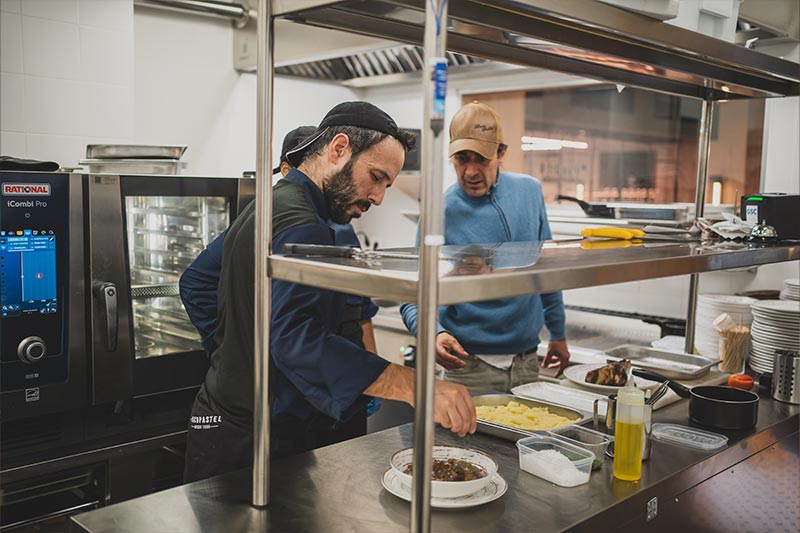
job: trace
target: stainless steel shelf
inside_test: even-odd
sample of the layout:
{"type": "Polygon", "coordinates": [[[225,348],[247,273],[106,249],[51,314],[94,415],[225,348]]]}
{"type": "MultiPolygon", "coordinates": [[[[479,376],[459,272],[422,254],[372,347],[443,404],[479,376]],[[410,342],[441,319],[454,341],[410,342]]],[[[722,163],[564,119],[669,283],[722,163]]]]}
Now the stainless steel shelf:
{"type": "MultiPolygon", "coordinates": [[[[469,252],[463,248],[443,247],[440,268],[439,304],[444,305],[594,286],[761,265],[800,259],[800,243],[769,246],[725,242],[708,245],[693,244],[649,243],[622,248],[584,249],[581,244],[598,241],[557,243],[523,243],[530,247],[529,257],[539,255],[534,264],[528,264],[518,248],[508,253],[500,246],[473,247],[469,252]],[[494,269],[491,273],[470,274],[453,267],[457,258],[466,256],[489,257],[494,269]]],[[[270,276],[274,278],[354,294],[385,298],[401,302],[417,302],[417,261],[412,259],[397,259],[366,261],[335,258],[299,258],[295,256],[272,255],[270,259],[270,276]]]]}
{"type": "MultiPolygon", "coordinates": [[[[753,97],[765,97],[800,94],[800,70],[797,64],[601,3],[582,0],[449,0],[448,50],[479,57],[547,69],[680,95],[712,100],[753,97]]],[[[339,2],[304,0],[274,0],[274,13],[295,22],[415,44],[422,44],[425,17],[423,0],[352,0],[339,2]]]]}

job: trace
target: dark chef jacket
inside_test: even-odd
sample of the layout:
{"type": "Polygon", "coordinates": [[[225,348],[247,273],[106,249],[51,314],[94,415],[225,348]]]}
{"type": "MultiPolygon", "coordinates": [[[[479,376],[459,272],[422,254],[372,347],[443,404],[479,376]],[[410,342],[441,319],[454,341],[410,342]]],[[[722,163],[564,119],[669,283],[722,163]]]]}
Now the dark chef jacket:
{"type": "MultiPolygon", "coordinates": [[[[361,394],[385,369],[389,363],[335,333],[343,317],[347,295],[331,291],[273,279],[270,354],[271,433],[274,449],[283,455],[304,450],[281,449],[274,441],[299,442],[294,437],[299,433],[322,433],[364,408],[368,399],[361,394]]],[[[231,226],[224,240],[221,276],[218,291],[218,326],[214,338],[217,347],[211,355],[210,366],[196,400],[193,415],[219,416],[224,425],[232,424],[246,436],[252,433],[253,386],[255,209],[252,202],[231,226]]],[[[334,232],[326,223],[329,217],[323,192],[301,171],[294,169],[274,187],[273,232],[273,252],[281,253],[285,243],[334,244],[334,232]]],[[[193,432],[191,423],[189,438],[213,439],[214,432],[193,432]]],[[[218,452],[230,454],[232,450],[218,452]]]]}
{"type": "MultiPolygon", "coordinates": [[[[210,355],[216,347],[213,337],[217,327],[217,295],[223,252],[223,245],[227,230],[222,233],[207,246],[181,275],[179,286],[181,299],[191,321],[201,335],[201,343],[206,353],[210,355]]],[[[377,313],[378,308],[369,298],[352,295],[347,295],[347,307],[339,333],[361,346],[363,334],[360,323],[370,319],[377,313]]],[[[341,225],[328,221],[328,225],[335,231],[335,245],[344,246],[361,247],[352,225],[341,225]]]]}

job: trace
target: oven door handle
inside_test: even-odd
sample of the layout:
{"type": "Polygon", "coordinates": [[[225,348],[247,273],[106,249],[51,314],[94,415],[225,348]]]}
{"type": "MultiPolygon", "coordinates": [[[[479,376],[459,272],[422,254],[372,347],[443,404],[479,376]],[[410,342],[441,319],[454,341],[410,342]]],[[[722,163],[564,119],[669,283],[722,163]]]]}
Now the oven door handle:
{"type": "Polygon", "coordinates": [[[93,282],[93,294],[98,299],[101,304],[101,312],[105,315],[106,333],[106,349],[110,352],[116,350],[117,344],[118,317],[117,306],[117,288],[115,284],[110,282],[93,282]]]}

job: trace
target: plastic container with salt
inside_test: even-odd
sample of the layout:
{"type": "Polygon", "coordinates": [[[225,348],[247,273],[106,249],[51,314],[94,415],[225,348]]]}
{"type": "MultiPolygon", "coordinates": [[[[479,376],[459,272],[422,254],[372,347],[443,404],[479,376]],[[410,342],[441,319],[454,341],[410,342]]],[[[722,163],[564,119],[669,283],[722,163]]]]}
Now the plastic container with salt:
{"type": "Polygon", "coordinates": [[[588,482],[595,456],[592,452],[569,443],[565,440],[555,436],[532,436],[517,441],[521,469],[536,476],[563,487],[574,487],[588,482]]]}

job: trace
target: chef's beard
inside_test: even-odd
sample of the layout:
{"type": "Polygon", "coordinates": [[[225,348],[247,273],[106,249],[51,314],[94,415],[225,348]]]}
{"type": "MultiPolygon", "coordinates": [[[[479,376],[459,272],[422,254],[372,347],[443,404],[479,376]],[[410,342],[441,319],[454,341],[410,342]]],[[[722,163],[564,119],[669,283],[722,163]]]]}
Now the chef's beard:
{"type": "Polygon", "coordinates": [[[341,170],[331,176],[326,180],[323,192],[327,203],[330,219],[339,224],[347,224],[355,217],[360,217],[360,213],[354,215],[348,212],[352,207],[357,206],[365,211],[369,209],[371,203],[366,200],[356,200],[355,198],[357,193],[352,174],[353,160],[352,158],[341,170]]]}

